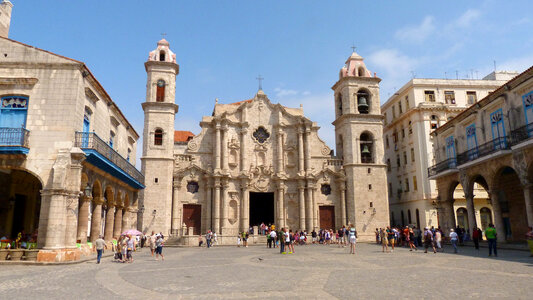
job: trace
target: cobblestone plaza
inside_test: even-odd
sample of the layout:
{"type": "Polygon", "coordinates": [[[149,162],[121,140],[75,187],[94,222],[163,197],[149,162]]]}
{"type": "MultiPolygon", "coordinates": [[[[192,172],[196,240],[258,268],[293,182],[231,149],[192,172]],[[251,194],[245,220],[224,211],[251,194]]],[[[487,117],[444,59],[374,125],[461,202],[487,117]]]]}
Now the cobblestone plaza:
{"type": "Polygon", "coordinates": [[[445,253],[410,252],[405,248],[396,249],[393,253],[381,253],[381,246],[370,244],[359,244],[356,255],[348,255],[349,249],[335,246],[310,245],[296,248],[296,255],[280,255],[278,249],[268,249],[261,246],[252,246],[248,248],[225,247],[203,248],[164,248],[165,261],[154,261],[146,248],[135,254],[135,263],[127,264],[114,263],[109,256],[99,266],[93,261],[72,265],[33,266],[5,265],[0,266],[0,297],[42,299],[125,299],[244,299],[248,298],[271,299],[279,298],[306,299],[348,299],[407,298],[411,299],[430,298],[434,299],[467,298],[500,298],[527,299],[532,295],[528,289],[533,278],[533,259],[524,251],[500,250],[498,258],[487,258],[487,248],[482,248],[479,252],[470,247],[460,247],[460,254],[453,254],[449,247],[445,253]]]}

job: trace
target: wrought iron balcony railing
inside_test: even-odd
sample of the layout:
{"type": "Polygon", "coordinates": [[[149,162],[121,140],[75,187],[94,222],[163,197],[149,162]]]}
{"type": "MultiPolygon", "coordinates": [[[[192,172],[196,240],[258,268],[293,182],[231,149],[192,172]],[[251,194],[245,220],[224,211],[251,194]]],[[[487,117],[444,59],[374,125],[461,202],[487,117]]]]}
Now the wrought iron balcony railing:
{"type": "Polygon", "coordinates": [[[457,156],[457,164],[460,165],[491,154],[501,150],[509,149],[510,145],[507,137],[506,136],[500,137],[492,140],[477,147],[466,151],[458,155],[457,156]]]}
{"type": "Polygon", "coordinates": [[[20,146],[28,148],[29,146],[28,140],[29,134],[29,130],[22,128],[0,128],[0,146],[20,146]]]}
{"type": "Polygon", "coordinates": [[[533,137],[533,123],[532,123],[521,127],[511,132],[511,145],[513,146],[518,144],[533,137]]]}
{"type": "Polygon", "coordinates": [[[93,132],[76,132],[75,141],[75,146],[84,149],[90,149],[94,150],[106,158],[140,183],[144,185],[144,178],[143,174],[104,141],[97,135],[93,132]]]}
{"type": "Polygon", "coordinates": [[[457,167],[457,159],[455,158],[450,158],[440,162],[435,165],[428,168],[428,176],[430,177],[447,170],[454,169],[458,168],[457,167]]]}

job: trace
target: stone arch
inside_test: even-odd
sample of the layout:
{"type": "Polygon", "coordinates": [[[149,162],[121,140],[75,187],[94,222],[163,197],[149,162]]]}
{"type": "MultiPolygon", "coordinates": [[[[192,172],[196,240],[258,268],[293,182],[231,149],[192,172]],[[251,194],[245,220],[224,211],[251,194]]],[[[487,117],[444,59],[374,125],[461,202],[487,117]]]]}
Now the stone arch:
{"type": "Polygon", "coordinates": [[[125,193],[123,205],[124,205],[124,208],[128,208],[130,205],[130,201],[129,194],[127,193],[125,193]]]}
{"type": "Polygon", "coordinates": [[[364,67],[360,66],[359,66],[357,70],[357,76],[362,77],[366,76],[365,75],[365,71],[364,67]]]}
{"type": "Polygon", "coordinates": [[[82,173],[81,177],[80,190],[81,191],[83,192],[86,186],[89,185],[89,179],[87,174],[86,173],[82,173]]]}
{"type": "Polygon", "coordinates": [[[156,128],[154,131],[154,145],[159,146],[163,145],[163,140],[164,132],[162,128],[156,128]]]}
{"type": "Polygon", "coordinates": [[[104,198],[107,205],[114,204],[115,195],[113,187],[109,185],[107,185],[104,192],[104,198]]]}
{"type": "Polygon", "coordinates": [[[97,178],[93,183],[92,188],[92,193],[93,199],[99,198],[102,197],[102,187],[100,182],[97,178]]]}
{"type": "MultiPolygon", "coordinates": [[[[492,195],[493,197],[493,202],[496,200],[499,207],[501,217],[502,225],[504,231],[505,239],[515,241],[519,241],[524,240],[528,225],[523,187],[519,175],[515,169],[507,165],[504,165],[495,172],[492,195]]],[[[499,219],[499,215],[494,217],[499,219]]]]}
{"type": "Polygon", "coordinates": [[[367,114],[371,111],[372,107],[372,95],[370,91],[368,89],[364,88],[360,88],[357,92],[356,97],[356,103],[358,111],[361,114],[367,114]]]}
{"type": "Polygon", "coordinates": [[[360,151],[361,163],[374,163],[374,156],[375,152],[374,145],[374,137],[372,133],[368,131],[364,131],[360,136],[359,141],[360,147],[360,151]]]}
{"type": "Polygon", "coordinates": [[[164,50],[160,50],[159,55],[159,61],[163,61],[162,62],[166,61],[166,52],[164,50]]]}
{"type": "Polygon", "coordinates": [[[338,93],[336,99],[336,101],[335,105],[336,109],[337,117],[340,117],[343,113],[342,97],[342,93],[338,93]]]}

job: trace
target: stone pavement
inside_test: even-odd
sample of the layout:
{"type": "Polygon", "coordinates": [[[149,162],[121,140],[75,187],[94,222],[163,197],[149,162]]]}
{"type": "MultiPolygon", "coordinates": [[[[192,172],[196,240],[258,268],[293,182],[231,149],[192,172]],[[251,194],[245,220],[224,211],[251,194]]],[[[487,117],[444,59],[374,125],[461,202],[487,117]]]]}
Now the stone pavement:
{"type": "Polygon", "coordinates": [[[524,251],[502,250],[498,258],[487,258],[487,248],[477,251],[470,247],[460,247],[460,254],[453,254],[448,246],[445,253],[409,252],[406,248],[397,249],[392,253],[381,253],[381,247],[373,244],[358,244],[357,255],[348,255],[349,249],[335,246],[310,245],[296,247],[296,254],[280,255],[278,249],[267,249],[261,245],[247,248],[226,247],[204,248],[164,248],[165,261],[155,261],[146,249],[135,255],[135,262],[131,264],[114,263],[111,258],[107,258],[99,265],[92,261],[74,265],[40,266],[0,266],[0,298],[19,299],[233,299],[253,298],[266,299],[284,298],[303,299],[351,299],[400,298],[417,299],[424,298],[445,299],[494,297],[499,298],[530,299],[532,293],[530,288],[533,277],[533,259],[524,251]]]}

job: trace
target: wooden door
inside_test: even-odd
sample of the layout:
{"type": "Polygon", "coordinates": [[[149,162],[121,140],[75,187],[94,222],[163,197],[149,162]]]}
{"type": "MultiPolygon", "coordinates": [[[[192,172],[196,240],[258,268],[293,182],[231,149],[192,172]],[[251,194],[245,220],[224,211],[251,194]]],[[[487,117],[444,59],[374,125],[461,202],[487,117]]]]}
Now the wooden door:
{"type": "Polygon", "coordinates": [[[331,229],[335,230],[335,213],[334,206],[321,206],[319,207],[320,227],[322,229],[331,229]]]}
{"type": "Polygon", "coordinates": [[[189,229],[189,227],[193,227],[194,229],[194,235],[199,235],[201,230],[201,205],[188,204],[184,204],[183,207],[183,221],[186,225],[189,229]]]}

